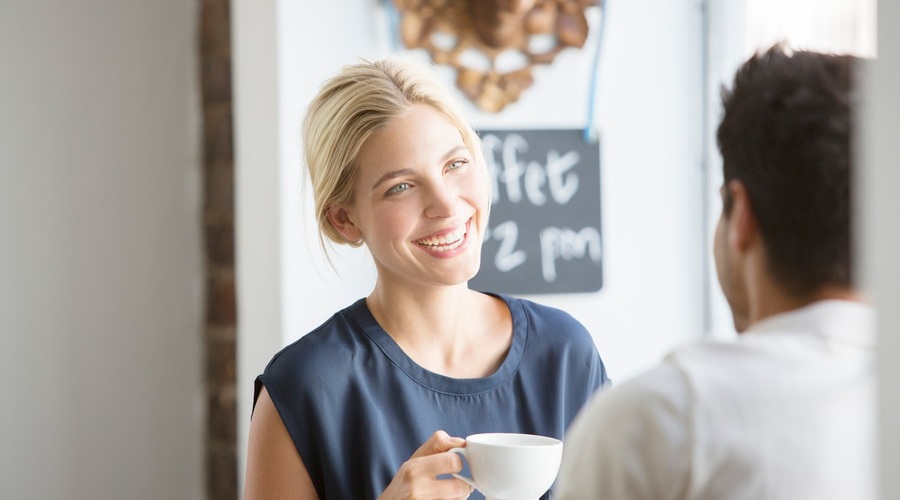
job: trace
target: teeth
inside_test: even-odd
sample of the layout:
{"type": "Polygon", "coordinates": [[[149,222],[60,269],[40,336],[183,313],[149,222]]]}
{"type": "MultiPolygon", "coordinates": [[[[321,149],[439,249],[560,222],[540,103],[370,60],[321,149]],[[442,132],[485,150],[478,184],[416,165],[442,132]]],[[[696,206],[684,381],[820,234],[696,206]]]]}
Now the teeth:
{"type": "Polygon", "coordinates": [[[442,251],[446,251],[454,249],[460,246],[466,233],[466,226],[463,225],[453,231],[444,235],[438,237],[419,240],[416,244],[423,246],[431,247],[432,250],[442,251]]]}

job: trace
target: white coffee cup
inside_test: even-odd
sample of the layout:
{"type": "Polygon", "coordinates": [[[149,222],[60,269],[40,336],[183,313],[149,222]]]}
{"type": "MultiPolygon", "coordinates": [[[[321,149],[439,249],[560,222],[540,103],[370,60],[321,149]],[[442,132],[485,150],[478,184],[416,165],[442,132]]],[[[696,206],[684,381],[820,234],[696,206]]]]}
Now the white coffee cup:
{"type": "Polygon", "coordinates": [[[527,434],[507,433],[487,433],[467,436],[465,448],[454,448],[448,451],[458,454],[466,460],[472,477],[470,478],[457,474],[452,474],[480,491],[490,500],[536,500],[548,490],[555,480],[559,470],[562,453],[562,441],[550,437],[527,434]]]}

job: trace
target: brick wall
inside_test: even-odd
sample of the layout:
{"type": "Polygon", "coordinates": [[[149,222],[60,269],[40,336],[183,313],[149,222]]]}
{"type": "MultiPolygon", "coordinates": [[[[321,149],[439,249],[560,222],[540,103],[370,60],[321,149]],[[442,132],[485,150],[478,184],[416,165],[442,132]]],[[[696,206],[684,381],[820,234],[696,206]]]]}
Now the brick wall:
{"type": "Polygon", "coordinates": [[[207,288],[207,308],[205,333],[207,406],[206,458],[207,497],[214,500],[238,498],[237,462],[236,341],[236,311],[234,257],[234,196],[230,24],[229,0],[199,0],[201,9],[200,24],[200,53],[204,142],[204,218],[207,288]]]}

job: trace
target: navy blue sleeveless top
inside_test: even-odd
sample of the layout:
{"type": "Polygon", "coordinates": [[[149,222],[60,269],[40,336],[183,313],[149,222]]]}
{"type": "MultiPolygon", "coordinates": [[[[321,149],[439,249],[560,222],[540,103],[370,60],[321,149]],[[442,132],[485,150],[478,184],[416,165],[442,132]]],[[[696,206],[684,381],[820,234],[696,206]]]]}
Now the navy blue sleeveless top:
{"type": "MultiPolygon", "coordinates": [[[[457,379],[431,372],[414,363],[379,325],[362,299],[334,315],[321,326],[277,353],[256,381],[256,396],[264,384],[305,465],[321,500],[344,499],[375,499],[387,486],[400,466],[438,429],[458,437],[487,432],[520,432],[560,438],[580,408],[596,389],[607,382],[607,374],[589,333],[578,321],[560,310],[505,295],[497,295],[507,303],[513,322],[513,338],[508,354],[497,371],[485,378],[457,379]]],[[[476,490],[470,498],[483,498],[476,490]]]]}

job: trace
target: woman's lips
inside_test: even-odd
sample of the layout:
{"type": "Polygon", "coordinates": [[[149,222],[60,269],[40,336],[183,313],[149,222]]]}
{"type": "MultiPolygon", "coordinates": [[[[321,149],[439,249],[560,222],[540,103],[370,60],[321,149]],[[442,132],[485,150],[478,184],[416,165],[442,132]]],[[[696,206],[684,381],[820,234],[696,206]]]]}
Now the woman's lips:
{"type": "Polygon", "coordinates": [[[459,248],[465,241],[465,237],[467,233],[467,229],[468,221],[460,226],[442,235],[425,238],[415,241],[415,244],[429,250],[440,252],[450,251],[459,248]]]}

